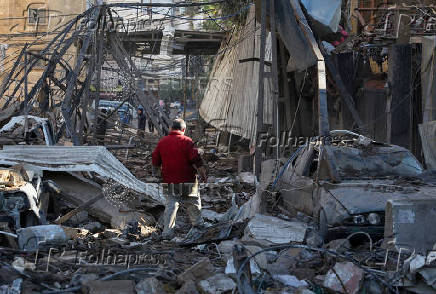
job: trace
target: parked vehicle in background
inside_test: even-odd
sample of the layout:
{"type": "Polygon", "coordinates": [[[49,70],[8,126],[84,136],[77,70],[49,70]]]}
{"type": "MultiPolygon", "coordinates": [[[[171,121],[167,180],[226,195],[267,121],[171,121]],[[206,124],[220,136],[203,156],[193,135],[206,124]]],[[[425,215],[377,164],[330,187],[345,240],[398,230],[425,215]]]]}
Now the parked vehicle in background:
{"type": "MultiPolygon", "coordinates": [[[[136,112],[134,108],[131,104],[127,102],[117,101],[103,100],[99,100],[99,110],[106,110],[106,114],[110,114],[117,110],[117,115],[112,115],[109,121],[108,127],[112,127],[118,122],[126,124],[131,124],[133,119],[137,118],[136,112]]],[[[88,120],[93,123],[95,117],[93,112],[88,112],[88,120]]],[[[92,103],[92,109],[96,108],[95,107],[95,102],[92,103]]]]}

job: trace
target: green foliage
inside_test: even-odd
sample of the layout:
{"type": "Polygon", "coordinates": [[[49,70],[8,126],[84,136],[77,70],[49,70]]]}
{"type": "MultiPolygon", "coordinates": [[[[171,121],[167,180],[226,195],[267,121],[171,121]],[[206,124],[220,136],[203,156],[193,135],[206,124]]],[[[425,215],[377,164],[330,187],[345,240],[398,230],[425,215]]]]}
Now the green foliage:
{"type": "Polygon", "coordinates": [[[223,29],[229,31],[235,28],[237,28],[245,24],[245,21],[249,10],[244,10],[249,4],[255,2],[252,0],[229,0],[223,3],[211,5],[207,5],[203,7],[203,12],[208,16],[213,19],[218,18],[229,15],[235,15],[225,19],[209,20],[204,22],[203,28],[207,30],[221,30],[223,29]]]}
{"type": "Polygon", "coordinates": [[[165,84],[161,84],[159,90],[159,96],[162,100],[170,102],[179,101],[183,101],[184,97],[184,89],[180,82],[171,82],[173,83],[165,84]]]}

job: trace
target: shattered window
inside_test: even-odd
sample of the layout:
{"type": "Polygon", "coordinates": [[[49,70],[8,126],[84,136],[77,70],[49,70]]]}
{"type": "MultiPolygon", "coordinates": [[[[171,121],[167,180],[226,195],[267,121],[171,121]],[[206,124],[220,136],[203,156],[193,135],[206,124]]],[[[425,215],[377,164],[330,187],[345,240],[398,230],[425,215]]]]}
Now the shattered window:
{"type": "Polygon", "coordinates": [[[352,147],[332,147],[335,155],[338,171],[341,176],[345,178],[364,177],[378,177],[401,176],[415,176],[421,174],[423,170],[422,166],[412,154],[406,149],[397,146],[377,147],[371,147],[367,149],[363,149],[352,147]]]}

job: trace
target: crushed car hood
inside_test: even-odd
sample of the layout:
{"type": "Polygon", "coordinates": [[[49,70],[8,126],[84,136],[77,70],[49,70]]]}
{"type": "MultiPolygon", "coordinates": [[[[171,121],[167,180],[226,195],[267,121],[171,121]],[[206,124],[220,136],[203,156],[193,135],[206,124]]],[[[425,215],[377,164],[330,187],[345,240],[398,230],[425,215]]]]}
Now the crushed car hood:
{"type": "Polygon", "coordinates": [[[430,185],[426,185],[414,186],[410,184],[406,185],[404,183],[400,184],[393,180],[352,180],[337,184],[325,183],[322,185],[329,193],[333,197],[345,208],[350,215],[381,211],[385,211],[387,201],[391,199],[436,199],[436,186],[430,185]]]}

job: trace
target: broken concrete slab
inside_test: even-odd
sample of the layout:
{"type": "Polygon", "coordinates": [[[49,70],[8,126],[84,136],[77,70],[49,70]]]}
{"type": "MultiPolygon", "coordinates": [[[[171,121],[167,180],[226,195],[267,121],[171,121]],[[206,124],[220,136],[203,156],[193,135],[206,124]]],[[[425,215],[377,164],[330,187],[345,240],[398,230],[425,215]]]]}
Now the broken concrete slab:
{"type": "Polygon", "coordinates": [[[254,186],[256,182],[256,178],[254,174],[250,172],[243,172],[238,175],[238,179],[243,183],[247,184],[252,185],[254,186]]]}
{"type": "MultiPolygon", "coordinates": [[[[57,173],[45,173],[45,178],[49,179],[56,183],[56,184],[62,192],[60,196],[62,201],[64,201],[73,206],[79,206],[86,202],[90,199],[101,193],[101,187],[90,181],[85,182],[84,179],[80,178],[76,175],[65,173],[57,173]]],[[[127,226],[131,222],[138,222],[142,218],[146,219],[149,218],[142,213],[129,210],[126,209],[126,212],[122,211],[116,206],[111,204],[108,199],[104,198],[98,201],[89,207],[86,208],[87,212],[101,222],[110,224],[113,229],[121,229],[127,226]]]]}
{"type": "Polygon", "coordinates": [[[103,227],[101,223],[99,222],[91,222],[82,226],[82,228],[83,228],[91,232],[91,233],[95,233],[101,231],[103,227]]]}
{"type": "Polygon", "coordinates": [[[34,226],[21,229],[17,230],[18,240],[18,244],[20,249],[30,251],[36,250],[42,246],[59,245],[63,245],[66,241],[71,239],[75,237],[79,234],[80,230],[64,227],[57,225],[41,225],[39,226],[34,226]]]}
{"type": "Polygon", "coordinates": [[[306,287],[308,286],[308,283],[303,280],[300,280],[294,276],[290,275],[282,275],[278,274],[280,275],[275,275],[271,276],[276,280],[283,284],[283,285],[288,286],[295,288],[306,287]]]}
{"type": "Polygon", "coordinates": [[[216,222],[218,222],[222,220],[224,216],[224,214],[218,213],[212,210],[204,209],[202,209],[201,213],[203,218],[209,221],[216,222]]]}
{"type": "Polygon", "coordinates": [[[351,245],[348,239],[336,239],[338,240],[334,240],[325,245],[325,248],[329,250],[334,251],[338,253],[343,253],[351,248],[351,245]]]}
{"type": "Polygon", "coordinates": [[[205,280],[200,281],[198,284],[199,288],[203,293],[208,294],[219,294],[228,293],[232,292],[235,288],[236,284],[232,279],[227,276],[223,274],[217,274],[205,280]]]}
{"type": "Polygon", "coordinates": [[[87,294],[135,294],[135,284],[133,280],[117,280],[105,281],[98,280],[94,281],[88,281],[82,285],[82,293],[87,294]]]}
{"type": "Polygon", "coordinates": [[[181,285],[182,284],[189,280],[197,281],[208,277],[214,273],[215,269],[211,262],[210,262],[209,258],[205,257],[190,267],[177,277],[177,279],[181,285]]]}
{"type": "MultiPolygon", "coordinates": [[[[232,256],[227,262],[227,264],[225,270],[225,274],[229,275],[238,273],[236,267],[235,269],[234,260],[232,256]]],[[[261,271],[257,263],[254,259],[250,259],[250,270],[251,274],[256,275],[262,274],[261,273],[261,271]]]]}
{"type": "Polygon", "coordinates": [[[82,210],[70,218],[68,222],[72,224],[77,226],[87,221],[88,221],[89,215],[87,211],[83,210],[82,210]]]}
{"type": "Polygon", "coordinates": [[[302,243],[305,239],[306,232],[308,227],[307,224],[298,222],[288,222],[275,217],[257,214],[250,220],[246,227],[244,236],[242,240],[245,242],[253,241],[263,245],[284,244],[292,242],[298,242],[302,243]]]}
{"type": "Polygon", "coordinates": [[[435,289],[436,289],[436,268],[426,268],[419,270],[419,274],[424,280],[427,285],[435,289]]]}
{"type": "Polygon", "coordinates": [[[424,256],[417,254],[419,255],[415,255],[410,261],[410,263],[409,267],[410,273],[416,273],[419,269],[423,268],[426,264],[426,259],[424,256]]]}
{"type": "Polygon", "coordinates": [[[223,260],[226,261],[232,257],[233,251],[233,246],[239,244],[241,244],[239,240],[226,240],[219,243],[218,246],[219,253],[221,254],[223,260]]]}
{"type": "Polygon", "coordinates": [[[136,291],[137,294],[147,294],[151,293],[156,294],[164,294],[168,293],[164,290],[162,283],[159,280],[154,277],[151,277],[140,281],[135,287],[136,291]]]}
{"type": "Polygon", "coordinates": [[[190,280],[183,284],[183,285],[180,289],[175,292],[175,294],[199,294],[196,284],[191,280],[190,280]]]}
{"type": "Polygon", "coordinates": [[[89,281],[94,281],[99,279],[99,277],[97,274],[92,273],[88,274],[74,274],[71,280],[71,286],[77,286],[82,285],[88,282],[89,281]]]}
{"type": "Polygon", "coordinates": [[[324,281],[323,286],[328,289],[334,291],[341,293],[348,294],[356,294],[360,291],[362,284],[364,276],[364,271],[360,268],[350,262],[341,262],[336,264],[327,274],[324,281]]]}

